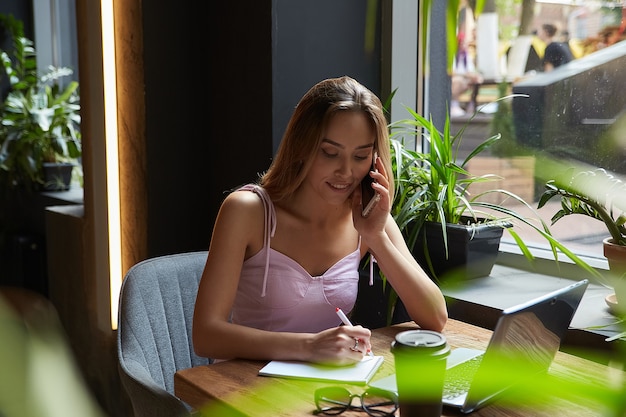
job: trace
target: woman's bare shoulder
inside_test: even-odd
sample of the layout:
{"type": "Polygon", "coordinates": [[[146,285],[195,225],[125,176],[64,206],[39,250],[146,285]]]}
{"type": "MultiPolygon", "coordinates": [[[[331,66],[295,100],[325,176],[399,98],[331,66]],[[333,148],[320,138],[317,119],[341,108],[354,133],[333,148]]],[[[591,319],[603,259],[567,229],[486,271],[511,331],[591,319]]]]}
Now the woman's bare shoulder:
{"type": "Polygon", "coordinates": [[[234,223],[239,226],[244,225],[248,227],[252,224],[264,219],[264,207],[263,202],[260,196],[253,192],[245,190],[238,190],[229,194],[224,200],[220,209],[219,217],[221,221],[225,221],[229,223],[234,223]]]}
{"type": "Polygon", "coordinates": [[[243,190],[233,192],[226,197],[221,206],[214,234],[221,241],[237,242],[237,244],[243,244],[247,247],[245,257],[247,258],[260,250],[263,245],[263,234],[265,222],[264,204],[260,196],[253,192],[243,190]]]}
{"type": "Polygon", "coordinates": [[[234,210],[243,210],[245,211],[250,210],[255,211],[263,208],[263,203],[261,197],[256,193],[249,190],[238,190],[229,194],[224,200],[222,205],[234,210]]]}

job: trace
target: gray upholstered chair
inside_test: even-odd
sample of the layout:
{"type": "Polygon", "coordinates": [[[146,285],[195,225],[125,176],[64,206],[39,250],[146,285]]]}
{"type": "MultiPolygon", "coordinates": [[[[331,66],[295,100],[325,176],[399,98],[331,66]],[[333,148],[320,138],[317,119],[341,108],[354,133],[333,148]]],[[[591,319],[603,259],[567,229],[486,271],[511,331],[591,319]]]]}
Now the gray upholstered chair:
{"type": "Polygon", "coordinates": [[[195,355],[192,343],[192,318],[198,286],[207,256],[207,251],[168,255],[145,260],[133,266],[126,275],[120,291],[117,343],[120,376],[124,387],[131,401],[135,417],[190,416],[193,410],[174,395],[174,375],[176,371],[199,365],[209,364],[211,360],[195,355]]]}

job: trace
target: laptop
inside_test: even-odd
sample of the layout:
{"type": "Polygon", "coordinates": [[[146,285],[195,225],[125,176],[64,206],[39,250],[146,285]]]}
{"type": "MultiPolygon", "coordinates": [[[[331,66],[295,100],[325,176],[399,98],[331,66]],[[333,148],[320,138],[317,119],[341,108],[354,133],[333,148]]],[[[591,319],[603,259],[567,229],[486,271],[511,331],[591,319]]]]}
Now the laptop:
{"type": "MultiPolygon", "coordinates": [[[[470,413],[492,401],[506,391],[522,381],[533,378],[538,374],[547,372],[557,352],[588,285],[589,280],[585,279],[526,302],[503,310],[498,320],[486,350],[463,348],[457,348],[452,351],[447,360],[447,367],[444,384],[443,405],[457,409],[464,413],[470,413]]],[[[394,374],[368,384],[371,386],[398,393],[394,374]]]]}

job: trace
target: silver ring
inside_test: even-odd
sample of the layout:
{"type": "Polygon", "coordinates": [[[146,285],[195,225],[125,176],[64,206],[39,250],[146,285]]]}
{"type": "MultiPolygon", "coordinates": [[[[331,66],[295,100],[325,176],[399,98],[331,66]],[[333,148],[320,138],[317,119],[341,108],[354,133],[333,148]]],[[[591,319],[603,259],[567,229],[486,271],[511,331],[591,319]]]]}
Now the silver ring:
{"type": "Polygon", "coordinates": [[[351,350],[356,351],[358,351],[359,341],[359,339],[355,338],[354,341],[355,339],[355,343],[354,345],[351,349],[351,350]]]}

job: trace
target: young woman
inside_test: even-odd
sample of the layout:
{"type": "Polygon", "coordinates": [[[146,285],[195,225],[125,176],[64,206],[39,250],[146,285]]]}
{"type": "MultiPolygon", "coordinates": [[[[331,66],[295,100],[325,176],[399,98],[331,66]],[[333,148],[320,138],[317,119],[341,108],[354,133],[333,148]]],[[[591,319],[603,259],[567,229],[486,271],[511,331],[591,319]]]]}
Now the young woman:
{"type": "Polygon", "coordinates": [[[448,319],[444,296],[413,258],[390,212],[394,186],[391,176],[390,146],[386,121],[380,99],[351,77],[323,80],[310,89],[300,101],[290,121],[275,159],[258,184],[249,184],[228,195],[222,205],[215,224],[208,256],[196,300],[193,333],[194,348],[197,354],[217,359],[239,358],[273,360],[299,360],[340,365],[359,361],[370,348],[370,330],[357,326],[342,325],[335,308],[350,312],[356,302],[359,274],[359,261],[370,252],[403,302],[412,319],[423,328],[441,331],[448,319]],[[371,186],[381,199],[367,217],[363,217],[360,184],[368,174],[375,181],[371,186]]]}

